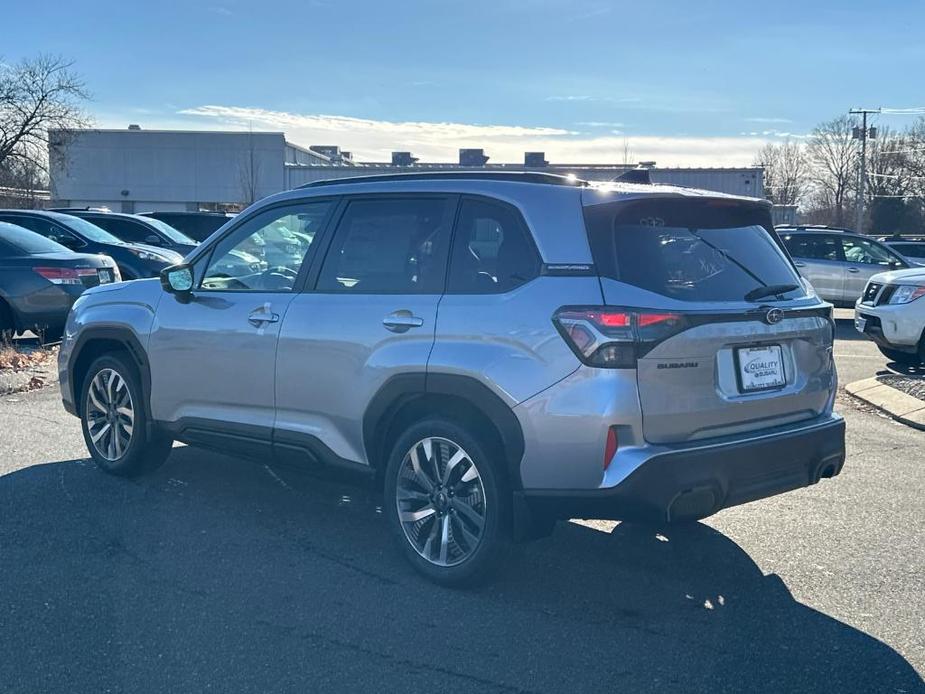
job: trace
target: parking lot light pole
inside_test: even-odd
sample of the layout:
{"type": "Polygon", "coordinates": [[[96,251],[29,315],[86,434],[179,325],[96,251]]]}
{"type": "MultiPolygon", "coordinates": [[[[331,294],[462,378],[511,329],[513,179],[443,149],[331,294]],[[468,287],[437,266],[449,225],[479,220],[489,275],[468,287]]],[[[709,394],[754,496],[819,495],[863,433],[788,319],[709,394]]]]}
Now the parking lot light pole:
{"type": "Polygon", "coordinates": [[[881,108],[875,109],[851,109],[848,114],[855,115],[862,115],[862,126],[853,128],[852,138],[861,140],[861,156],[859,169],[858,192],[856,204],[856,221],[855,230],[859,233],[863,233],[863,228],[865,205],[866,163],[866,142],[868,137],[876,139],[876,128],[868,128],[867,123],[868,114],[880,114],[881,108]]]}

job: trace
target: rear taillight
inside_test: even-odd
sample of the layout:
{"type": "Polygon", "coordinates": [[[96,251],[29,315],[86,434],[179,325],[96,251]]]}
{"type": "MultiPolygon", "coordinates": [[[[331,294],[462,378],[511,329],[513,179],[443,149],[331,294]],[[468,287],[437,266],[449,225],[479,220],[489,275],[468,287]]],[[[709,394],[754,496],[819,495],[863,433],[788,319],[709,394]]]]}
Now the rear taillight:
{"type": "Polygon", "coordinates": [[[82,285],[82,277],[96,276],[97,272],[95,268],[81,268],[51,267],[32,267],[33,271],[41,276],[45,279],[53,284],[60,285],[82,285]]]}
{"type": "Polygon", "coordinates": [[[562,307],[553,317],[553,321],[566,341],[584,364],[602,368],[635,368],[637,358],[649,350],[653,345],[685,328],[685,318],[679,313],[639,309],[600,307],[562,307]]]}

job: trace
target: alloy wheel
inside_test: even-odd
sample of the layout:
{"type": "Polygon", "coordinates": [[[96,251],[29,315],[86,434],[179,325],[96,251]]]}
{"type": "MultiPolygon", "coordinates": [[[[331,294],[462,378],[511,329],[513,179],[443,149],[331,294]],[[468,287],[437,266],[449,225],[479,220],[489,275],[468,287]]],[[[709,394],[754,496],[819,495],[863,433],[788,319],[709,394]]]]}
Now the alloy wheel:
{"type": "Polygon", "coordinates": [[[471,556],[478,546],[485,531],[487,507],[484,487],[477,467],[464,449],[449,439],[438,437],[428,437],[416,443],[405,455],[399,469],[396,491],[396,502],[401,526],[407,540],[419,555],[432,564],[443,567],[458,565],[471,556]]]}
{"type": "Polygon", "coordinates": [[[91,382],[87,393],[86,414],[89,437],[97,453],[108,461],[116,461],[123,457],[131,442],[134,428],[135,411],[130,391],[124,378],[117,372],[109,367],[98,371],[91,382]]]}

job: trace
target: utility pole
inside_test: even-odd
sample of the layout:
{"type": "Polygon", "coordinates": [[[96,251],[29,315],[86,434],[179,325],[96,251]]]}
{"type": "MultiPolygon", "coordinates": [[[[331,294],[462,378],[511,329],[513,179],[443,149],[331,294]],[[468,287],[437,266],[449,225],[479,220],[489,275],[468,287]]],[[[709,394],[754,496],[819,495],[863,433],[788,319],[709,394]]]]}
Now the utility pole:
{"type": "Polygon", "coordinates": [[[880,114],[881,108],[876,109],[851,109],[848,114],[855,115],[862,115],[862,126],[853,128],[852,139],[861,139],[861,156],[858,180],[858,194],[856,204],[856,220],[855,231],[863,234],[863,227],[865,207],[866,161],[866,146],[867,138],[876,139],[876,127],[867,128],[867,119],[869,114],[880,114]]]}

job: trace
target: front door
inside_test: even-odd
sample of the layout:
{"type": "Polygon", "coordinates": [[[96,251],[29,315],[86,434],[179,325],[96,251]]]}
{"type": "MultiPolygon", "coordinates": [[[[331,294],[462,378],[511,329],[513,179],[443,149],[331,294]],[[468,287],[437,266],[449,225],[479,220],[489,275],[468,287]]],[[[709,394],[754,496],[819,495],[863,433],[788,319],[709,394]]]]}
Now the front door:
{"type": "Polygon", "coordinates": [[[363,416],[375,394],[392,377],[419,378],[422,386],[426,365],[433,343],[437,309],[443,287],[455,197],[443,195],[354,197],[346,200],[313,288],[293,298],[281,328],[277,364],[277,417],[274,437],[277,455],[291,457],[334,458],[363,463],[385,452],[364,450],[363,416]]]}
{"type": "Polygon", "coordinates": [[[847,236],[842,239],[846,264],[845,301],[855,302],[862,294],[867,283],[874,274],[908,266],[899,256],[885,246],[867,239],[847,236]]]}
{"type": "Polygon", "coordinates": [[[256,213],[235,226],[194,262],[195,288],[189,301],[171,295],[163,296],[157,309],[148,348],[152,380],[151,406],[153,419],[172,424],[180,439],[203,443],[229,443],[242,452],[254,452],[250,447],[269,449],[274,418],[275,396],[274,375],[279,328],[314,248],[314,234],[332,207],[330,200],[279,206],[256,213]]]}

